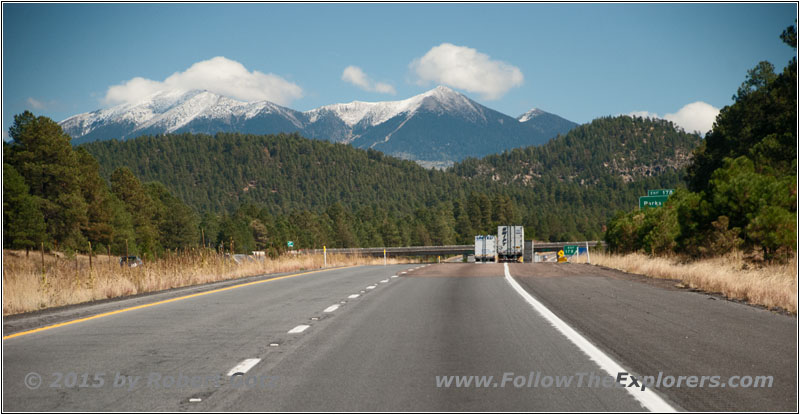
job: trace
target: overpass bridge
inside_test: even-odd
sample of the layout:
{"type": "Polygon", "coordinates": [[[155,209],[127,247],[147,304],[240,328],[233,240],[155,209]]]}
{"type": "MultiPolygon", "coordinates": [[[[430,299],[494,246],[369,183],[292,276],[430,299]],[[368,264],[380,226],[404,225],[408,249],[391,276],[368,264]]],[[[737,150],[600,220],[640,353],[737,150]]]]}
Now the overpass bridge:
{"type": "MultiPolygon", "coordinates": [[[[358,248],[335,248],[327,249],[327,253],[336,254],[371,256],[383,257],[385,249],[386,256],[444,256],[467,255],[474,254],[474,245],[446,245],[442,246],[422,246],[400,247],[358,248]]],[[[604,241],[551,242],[525,241],[525,252],[531,256],[533,252],[539,252],[556,251],[560,249],[565,245],[577,245],[581,247],[589,247],[604,246],[604,241]]],[[[297,254],[323,254],[323,249],[301,249],[293,252],[297,254]]]]}

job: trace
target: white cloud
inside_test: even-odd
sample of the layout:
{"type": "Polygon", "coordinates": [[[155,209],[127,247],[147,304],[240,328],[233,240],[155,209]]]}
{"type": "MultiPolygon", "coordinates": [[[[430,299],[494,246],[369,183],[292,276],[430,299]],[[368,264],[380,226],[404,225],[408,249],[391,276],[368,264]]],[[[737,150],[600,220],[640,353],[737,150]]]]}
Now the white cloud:
{"type": "Polygon", "coordinates": [[[246,67],[240,63],[220,56],[194,64],[183,72],[176,72],[163,81],[156,81],[140,77],[136,77],[120,84],[108,88],[104,101],[108,105],[113,105],[121,103],[134,102],[160,91],[173,90],[186,91],[196,89],[202,89],[232,98],[247,101],[267,100],[282,105],[288,105],[293,100],[304,96],[301,87],[278,76],[270,73],[266,74],[258,71],[248,71],[246,67]]]}
{"type": "Polygon", "coordinates": [[[519,68],[504,62],[496,60],[492,60],[489,56],[469,47],[459,46],[448,43],[444,43],[434,47],[423,56],[413,60],[409,66],[416,75],[418,84],[422,85],[433,82],[472,92],[481,94],[484,99],[491,100],[499,99],[512,88],[520,86],[524,83],[524,77],[519,68]]]}
{"type": "Polygon", "coordinates": [[[680,109],[675,113],[665,115],[664,118],[682,127],[687,131],[697,131],[704,134],[710,131],[717,116],[721,110],[701,101],[697,101],[686,105],[680,109]]]}
{"type": "Polygon", "coordinates": [[[644,118],[661,118],[672,122],[687,131],[692,132],[697,132],[703,135],[712,129],[713,124],[720,110],[707,103],[701,101],[697,101],[684,106],[674,113],[670,113],[663,116],[646,111],[636,111],[628,113],[629,116],[636,116],[644,118]]]}
{"type": "Polygon", "coordinates": [[[375,82],[366,75],[361,68],[352,65],[345,68],[342,74],[341,79],[358,87],[365,91],[382,93],[396,95],[396,89],[390,84],[379,82],[375,82]]]}
{"type": "Polygon", "coordinates": [[[34,98],[30,97],[26,99],[28,106],[29,104],[31,108],[35,110],[39,110],[44,109],[46,105],[45,103],[34,98]]]}

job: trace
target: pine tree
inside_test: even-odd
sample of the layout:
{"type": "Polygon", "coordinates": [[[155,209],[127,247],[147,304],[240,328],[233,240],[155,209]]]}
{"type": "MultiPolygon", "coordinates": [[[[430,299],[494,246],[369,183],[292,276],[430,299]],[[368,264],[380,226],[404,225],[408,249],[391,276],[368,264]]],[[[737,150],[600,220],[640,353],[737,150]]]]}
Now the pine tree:
{"type": "Polygon", "coordinates": [[[145,190],[138,178],[137,179],[129,169],[123,167],[115,170],[111,177],[112,192],[123,202],[127,211],[132,219],[135,235],[135,243],[141,253],[151,255],[158,252],[158,231],[153,221],[156,213],[155,208],[155,203],[145,190]]]}
{"type": "Polygon", "coordinates": [[[10,164],[3,163],[3,242],[4,248],[23,248],[28,249],[37,247],[47,239],[44,217],[39,209],[36,198],[30,195],[28,187],[23,178],[10,164]]]}
{"type": "Polygon", "coordinates": [[[70,249],[84,249],[86,240],[81,231],[88,226],[87,205],[81,192],[80,181],[80,168],[78,159],[70,144],[70,137],[64,133],[59,125],[47,117],[37,117],[28,111],[14,116],[14,124],[9,128],[9,133],[14,142],[9,149],[9,162],[25,180],[32,195],[39,198],[41,211],[44,217],[49,236],[58,240],[60,246],[70,249]]]}
{"type": "Polygon", "coordinates": [[[164,185],[158,182],[151,182],[144,185],[148,195],[153,202],[154,215],[152,222],[158,231],[158,239],[160,247],[167,249],[187,248],[195,245],[200,237],[198,229],[198,219],[196,214],[192,209],[170,193],[164,185]]]}
{"type": "Polygon", "coordinates": [[[74,151],[78,160],[81,191],[87,206],[87,224],[83,231],[88,240],[92,242],[94,247],[99,248],[110,245],[115,231],[112,223],[111,194],[105,181],[101,178],[97,161],[83,148],[79,148],[74,151]]]}

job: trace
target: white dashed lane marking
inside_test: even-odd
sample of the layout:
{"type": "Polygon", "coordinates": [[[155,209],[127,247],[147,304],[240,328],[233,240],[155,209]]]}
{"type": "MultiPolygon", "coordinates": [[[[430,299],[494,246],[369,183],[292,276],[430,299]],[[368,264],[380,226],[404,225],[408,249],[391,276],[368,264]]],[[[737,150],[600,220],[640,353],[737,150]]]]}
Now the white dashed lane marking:
{"type": "Polygon", "coordinates": [[[299,325],[288,331],[288,334],[294,334],[301,333],[311,326],[308,325],[299,325]]]}
{"type": "MultiPolygon", "coordinates": [[[[299,325],[288,331],[288,334],[297,334],[303,332],[311,326],[308,325],[299,325]]],[[[331,313],[337,310],[341,306],[338,304],[334,304],[322,311],[325,313],[331,313]]],[[[246,362],[255,360],[255,362],[251,364],[253,365],[257,364],[260,359],[247,359],[239,365],[231,370],[237,369],[241,366],[246,362]]],[[[353,299],[358,298],[361,294],[352,294],[348,296],[349,299],[353,299]]],[[[376,288],[378,284],[372,285],[366,287],[366,290],[372,290],[376,288]]],[[[378,283],[388,283],[390,279],[386,279],[382,280],[378,283]]],[[[392,275],[390,278],[397,278],[399,275],[392,275]]],[[[363,294],[367,291],[361,289],[360,293],[363,294]]],[[[345,304],[347,301],[341,301],[341,304],[345,304]]],[[[404,274],[407,272],[404,271],[400,274],[404,274]]],[[[249,370],[251,366],[246,368],[249,370]]],[[[242,373],[246,372],[245,369],[242,373]]]]}
{"type": "Polygon", "coordinates": [[[247,373],[250,369],[260,362],[261,359],[257,358],[249,358],[251,359],[246,359],[241,362],[237,365],[232,368],[227,374],[228,377],[232,376],[236,374],[243,374],[247,373]]]}

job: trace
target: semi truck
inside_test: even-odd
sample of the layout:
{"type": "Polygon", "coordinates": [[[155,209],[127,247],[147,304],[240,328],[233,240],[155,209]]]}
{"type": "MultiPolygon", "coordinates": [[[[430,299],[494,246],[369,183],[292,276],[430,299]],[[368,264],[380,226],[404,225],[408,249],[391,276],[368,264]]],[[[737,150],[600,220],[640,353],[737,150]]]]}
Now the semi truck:
{"type": "Polygon", "coordinates": [[[524,231],[523,226],[503,225],[498,226],[497,245],[497,256],[499,262],[519,262],[523,259],[524,237],[524,231]]]}
{"type": "Polygon", "coordinates": [[[475,262],[496,262],[496,235],[475,235],[475,262]]]}

